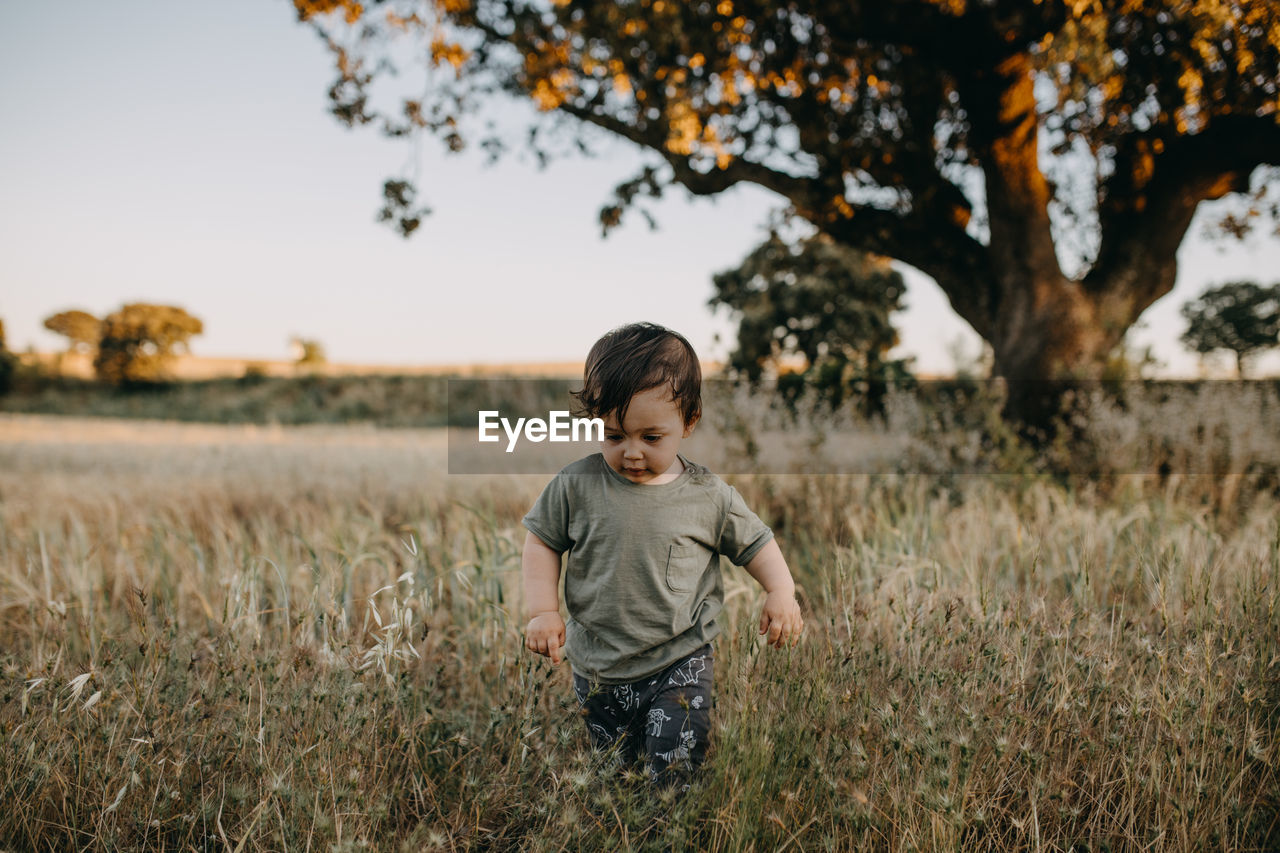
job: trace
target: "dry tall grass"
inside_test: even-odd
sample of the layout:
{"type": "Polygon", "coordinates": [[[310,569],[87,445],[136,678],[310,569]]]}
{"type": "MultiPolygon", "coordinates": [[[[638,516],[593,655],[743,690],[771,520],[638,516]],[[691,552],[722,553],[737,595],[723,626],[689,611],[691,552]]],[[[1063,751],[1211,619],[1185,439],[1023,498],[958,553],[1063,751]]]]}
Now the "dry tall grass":
{"type": "Polygon", "coordinates": [[[598,776],[569,689],[568,671],[522,651],[518,521],[546,477],[448,477],[438,431],[154,425],[4,416],[0,427],[0,845],[15,849],[282,850],[415,849],[987,850],[1259,850],[1280,847],[1280,523],[1276,498],[1260,493],[1237,518],[1136,485],[1102,497],[1042,483],[963,476],[943,490],[922,475],[736,478],[749,503],[774,525],[801,587],[809,634],[792,652],[763,649],[753,630],[761,595],[746,574],[726,564],[727,604],[717,648],[716,740],[696,787],[680,802],[653,801],[639,781],[598,776]]]}

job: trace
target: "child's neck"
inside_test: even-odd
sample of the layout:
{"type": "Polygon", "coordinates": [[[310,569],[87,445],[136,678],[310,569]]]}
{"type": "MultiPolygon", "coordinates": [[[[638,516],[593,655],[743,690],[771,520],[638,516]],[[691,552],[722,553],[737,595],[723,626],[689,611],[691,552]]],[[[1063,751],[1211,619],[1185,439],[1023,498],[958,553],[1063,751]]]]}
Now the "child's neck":
{"type": "Polygon", "coordinates": [[[686,467],[682,459],[677,455],[675,462],[665,473],[642,485],[661,485],[671,482],[680,477],[684,472],[686,467]]]}

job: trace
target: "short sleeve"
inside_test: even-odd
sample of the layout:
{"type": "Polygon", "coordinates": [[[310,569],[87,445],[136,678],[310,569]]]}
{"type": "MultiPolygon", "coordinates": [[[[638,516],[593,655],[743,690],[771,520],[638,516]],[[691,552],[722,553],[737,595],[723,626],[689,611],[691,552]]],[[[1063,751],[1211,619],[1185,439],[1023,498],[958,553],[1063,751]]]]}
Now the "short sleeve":
{"type": "Polygon", "coordinates": [[[558,473],[546,486],[532,508],[522,519],[522,524],[547,546],[561,553],[569,549],[572,543],[569,534],[569,504],[567,488],[567,476],[558,473]]]}
{"type": "Polygon", "coordinates": [[[730,485],[727,511],[722,526],[717,549],[735,565],[744,566],[773,538],[773,531],[760,520],[758,516],[748,508],[737,490],[730,485]]]}

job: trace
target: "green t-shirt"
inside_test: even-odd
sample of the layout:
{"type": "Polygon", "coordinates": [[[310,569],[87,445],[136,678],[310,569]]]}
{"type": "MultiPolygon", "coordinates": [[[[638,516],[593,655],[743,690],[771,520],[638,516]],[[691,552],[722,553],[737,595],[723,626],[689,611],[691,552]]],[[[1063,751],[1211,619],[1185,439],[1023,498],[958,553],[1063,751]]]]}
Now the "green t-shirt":
{"type": "Polygon", "coordinates": [[[706,644],[720,632],[715,620],[724,603],[718,554],[728,557],[735,565],[746,565],[774,534],[746,505],[737,491],[705,467],[680,456],[686,468],[676,480],[660,485],[634,484],[615,471],[597,453],[565,466],[547,485],[522,524],[550,548],[568,555],[564,567],[564,592],[567,611],[565,654],[577,674],[606,684],[634,681],[659,671],[706,644]]]}

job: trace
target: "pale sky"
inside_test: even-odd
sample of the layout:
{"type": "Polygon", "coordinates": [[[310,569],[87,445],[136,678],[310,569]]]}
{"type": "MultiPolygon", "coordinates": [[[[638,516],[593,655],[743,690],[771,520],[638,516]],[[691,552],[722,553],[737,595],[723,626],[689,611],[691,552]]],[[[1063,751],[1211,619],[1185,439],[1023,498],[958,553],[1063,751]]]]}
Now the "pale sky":
{"type": "MultiPolygon", "coordinates": [[[[684,332],[705,359],[723,357],[731,321],[707,309],[712,274],[736,265],[764,236],[767,213],[782,200],[759,187],[739,187],[714,200],[691,200],[679,189],[654,208],[660,230],[652,232],[637,213],[602,240],[596,215],[616,185],[653,161],[626,143],[610,142],[599,159],[565,158],[540,172],[526,155],[486,167],[481,152],[448,157],[431,137],[421,147],[419,187],[434,212],[408,242],[374,220],[384,179],[398,173],[412,152],[369,128],[348,131],[327,112],[330,56],[312,32],[296,23],[291,3],[233,0],[217,3],[70,0],[58,3],[0,3],[0,311],[12,349],[58,350],[66,340],[41,328],[44,317],[76,307],[101,316],[133,300],[179,305],[204,321],[205,333],[191,341],[196,355],[286,359],[290,335],[319,339],[334,362],[412,364],[581,360],[596,337],[616,325],[643,318],[684,332]]],[[[1169,373],[1194,374],[1198,362],[1176,342],[1183,327],[1177,308],[1211,284],[1239,277],[1271,284],[1280,269],[1280,243],[1207,245],[1197,223],[1179,253],[1181,272],[1176,290],[1149,310],[1131,340],[1152,346],[1169,373]]],[[[909,287],[899,355],[914,355],[922,372],[949,371],[953,341],[976,351],[977,339],[928,278],[907,269],[909,287]]],[[[521,126],[520,107],[506,107],[513,127],[521,126]]],[[[1258,366],[1280,371],[1274,355],[1258,366]]]]}

